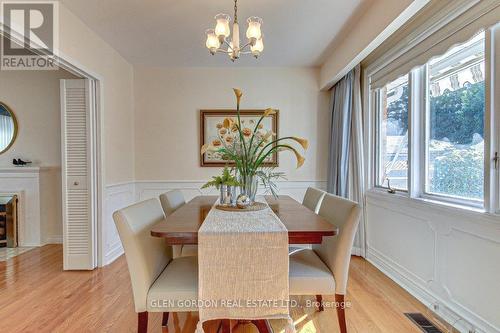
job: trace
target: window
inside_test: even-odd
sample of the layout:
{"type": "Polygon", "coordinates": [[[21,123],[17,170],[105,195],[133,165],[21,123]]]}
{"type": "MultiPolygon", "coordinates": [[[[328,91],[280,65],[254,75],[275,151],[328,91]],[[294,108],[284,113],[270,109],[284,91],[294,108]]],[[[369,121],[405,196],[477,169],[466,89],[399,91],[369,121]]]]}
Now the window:
{"type": "Polygon", "coordinates": [[[485,56],[484,52],[485,38],[483,33],[472,39],[468,42],[453,48],[445,54],[429,62],[427,66],[427,80],[428,96],[426,124],[427,129],[426,142],[426,178],[425,189],[426,193],[473,200],[482,200],[484,195],[484,122],[485,100],[485,56]]]}
{"type": "Polygon", "coordinates": [[[408,76],[404,76],[388,84],[378,92],[379,100],[379,112],[378,169],[378,186],[395,188],[401,190],[408,190],[408,95],[409,91],[408,76]]]}
{"type": "Polygon", "coordinates": [[[485,51],[486,37],[484,32],[475,36],[468,41],[454,46],[445,53],[432,58],[423,65],[413,68],[409,74],[384,84],[384,75],[393,75],[390,71],[375,77],[373,92],[374,102],[376,140],[374,147],[375,155],[374,186],[409,192],[412,197],[421,197],[458,204],[484,207],[485,169],[485,139],[486,56],[485,51]]]}

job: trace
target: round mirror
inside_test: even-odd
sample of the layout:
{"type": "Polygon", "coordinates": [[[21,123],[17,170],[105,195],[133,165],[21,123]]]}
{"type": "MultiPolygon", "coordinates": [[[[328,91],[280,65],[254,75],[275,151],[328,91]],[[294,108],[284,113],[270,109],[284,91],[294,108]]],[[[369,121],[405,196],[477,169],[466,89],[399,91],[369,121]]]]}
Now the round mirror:
{"type": "Polygon", "coordinates": [[[0,102],[0,154],[6,152],[13,144],[16,138],[17,134],[18,127],[16,118],[13,112],[4,104],[0,102]]]}

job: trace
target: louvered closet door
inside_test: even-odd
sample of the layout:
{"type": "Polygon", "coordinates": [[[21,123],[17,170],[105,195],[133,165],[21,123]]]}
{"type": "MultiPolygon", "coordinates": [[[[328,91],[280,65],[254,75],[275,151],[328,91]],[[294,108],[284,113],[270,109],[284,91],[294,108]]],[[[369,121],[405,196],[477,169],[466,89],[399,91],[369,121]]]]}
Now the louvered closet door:
{"type": "Polygon", "coordinates": [[[90,93],[91,81],[83,80],[61,80],[62,128],[62,147],[63,157],[62,161],[63,205],[63,232],[64,270],[94,269],[95,265],[94,254],[94,233],[92,219],[92,188],[91,137],[91,115],[90,108],[92,104],[90,93]]]}

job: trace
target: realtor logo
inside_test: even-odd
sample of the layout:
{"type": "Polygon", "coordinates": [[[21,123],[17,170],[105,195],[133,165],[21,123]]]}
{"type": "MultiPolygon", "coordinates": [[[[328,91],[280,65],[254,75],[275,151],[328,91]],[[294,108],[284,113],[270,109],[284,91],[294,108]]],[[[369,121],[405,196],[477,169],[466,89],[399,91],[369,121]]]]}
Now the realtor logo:
{"type": "Polygon", "coordinates": [[[1,17],[4,28],[1,39],[0,70],[58,70],[55,54],[58,48],[58,1],[0,1],[1,7],[1,17]]]}

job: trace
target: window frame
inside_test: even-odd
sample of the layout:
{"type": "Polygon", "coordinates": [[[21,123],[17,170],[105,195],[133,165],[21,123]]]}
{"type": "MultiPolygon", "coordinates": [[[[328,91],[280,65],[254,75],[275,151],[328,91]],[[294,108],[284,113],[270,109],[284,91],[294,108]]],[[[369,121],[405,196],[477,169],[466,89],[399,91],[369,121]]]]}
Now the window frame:
{"type": "MultiPolygon", "coordinates": [[[[374,119],[375,123],[374,129],[375,139],[373,150],[375,157],[375,165],[373,179],[374,187],[381,189],[389,190],[389,186],[384,186],[378,182],[380,182],[381,171],[383,167],[381,163],[381,155],[379,149],[381,141],[381,128],[382,96],[381,96],[383,88],[380,88],[372,90],[373,102],[375,113],[374,119]]],[[[406,75],[401,76],[397,79],[407,76],[408,80],[408,94],[409,92],[408,101],[408,154],[407,161],[408,169],[406,182],[407,184],[407,190],[390,187],[397,192],[408,193],[410,188],[410,144],[411,132],[410,128],[411,120],[411,103],[412,97],[411,76],[411,72],[406,75]]]]}
{"type": "MultiPolygon", "coordinates": [[[[485,148],[484,152],[483,165],[484,176],[483,181],[483,200],[443,194],[428,192],[427,189],[429,186],[429,165],[430,161],[429,156],[429,148],[431,128],[430,115],[430,89],[429,84],[430,80],[429,73],[429,63],[427,63],[421,67],[420,73],[423,85],[421,87],[422,90],[424,110],[422,110],[423,124],[422,128],[423,134],[423,151],[421,167],[422,168],[421,179],[421,188],[420,197],[426,199],[443,202],[463,206],[468,206],[482,209],[486,200],[486,193],[484,190],[484,185],[486,182],[486,173],[484,169],[484,161],[487,159],[486,150],[487,143],[486,138],[486,93],[485,96],[485,102],[483,138],[485,148]]],[[[485,54],[485,63],[486,61],[486,52],[485,54]]],[[[485,45],[486,43],[486,35],[485,37],[485,45]]],[[[486,84],[486,76],[485,78],[485,86],[486,84]]]]}
{"type": "MultiPolygon", "coordinates": [[[[415,199],[421,199],[439,203],[451,205],[494,213],[500,213],[500,160],[498,169],[494,169],[492,165],[493,154],[500,146],[500,118],[491,112],[495,102],[493,89],[500,90],[494,83],[495,65],[493,61],[496,51],[500,53],[500,47],[494,43],[491,32],[492,28],[484,30],[485,36],[485,99],[484,122],[484,191],[483,200],[470,199],[452,196],[426,192],[428,177],[428,146],[430,130],[430,106],[427,63],[412,70],[408,74],[409,85],[408,128],[408,169],[407,190],[395,189],[396,193],[415,199]]],[[[368,187],[380,191],[389,189],[380,184],[380,142],[381,92],[382,88],[372,88],[370,84],[371,78],[370,73],[365,73],[366,84],[371,100],[367,103],[370,115],[367,121],[373,133],[371,137],[373,141],[371,146],[370,163],[375,163],[372,174],[373,178],[369,179],[368,187]]],[[[500,39],[497,35],[496,40],[500,39]]]]}

